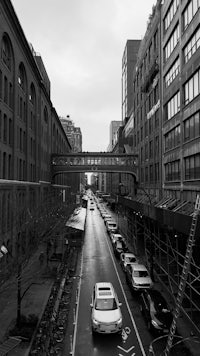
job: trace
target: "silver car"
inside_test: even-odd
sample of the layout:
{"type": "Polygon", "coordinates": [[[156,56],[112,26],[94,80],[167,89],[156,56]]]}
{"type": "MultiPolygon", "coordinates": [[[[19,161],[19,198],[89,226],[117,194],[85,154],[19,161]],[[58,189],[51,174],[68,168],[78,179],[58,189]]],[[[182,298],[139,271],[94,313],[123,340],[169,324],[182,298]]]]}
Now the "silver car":
{"type": "Polygon", "coordinates": [[[101,282],[95,284],[92,295],[92,301],[90,305],[91,307],[91,313],[92,331],[94,332],[107,334],[120,332],[122,328],[122,315],[120,307],[121,305],[116,294],[115,290],[110,282],[101,282]]]}

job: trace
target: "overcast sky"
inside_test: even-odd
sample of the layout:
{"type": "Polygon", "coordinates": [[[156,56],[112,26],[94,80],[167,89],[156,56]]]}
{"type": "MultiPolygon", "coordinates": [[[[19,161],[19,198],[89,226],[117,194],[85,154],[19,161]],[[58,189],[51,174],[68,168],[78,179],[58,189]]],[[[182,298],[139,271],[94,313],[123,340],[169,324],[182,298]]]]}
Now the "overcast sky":
{"type": "Polygon", "coordinates": [[[106,151],[109,143],[109,125],[112,120],[121,120],[121,93],[122,57],[127,39],[142,39],[146,31],[148,18],[152,11],[152,6],[156,4],[156,0],[33,0],[11,0],[28,42],[32,44],[36,52],[40,52],[51,83],[51,100],[59,116],[70,116],[76,126],[80,127],[83,135],[83,151],[106,151]]]}

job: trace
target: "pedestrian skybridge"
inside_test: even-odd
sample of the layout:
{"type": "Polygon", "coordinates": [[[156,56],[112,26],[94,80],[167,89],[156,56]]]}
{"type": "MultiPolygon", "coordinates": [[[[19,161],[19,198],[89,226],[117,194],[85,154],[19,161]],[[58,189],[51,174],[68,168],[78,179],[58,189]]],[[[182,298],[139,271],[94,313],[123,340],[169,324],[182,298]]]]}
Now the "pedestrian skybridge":
{"type": "Polygon", "coordinates": [[[58,174],[64,173],[87,172],[95,172],[124,173],[132,174],[137,182],[138,178],[138,155],[134,154],[119,154],[107,152],[83,152],[79,153],[70,153],[62,155],[60,154],[53,154],[51,159],[52,175],[52,179],[58,174]]]}

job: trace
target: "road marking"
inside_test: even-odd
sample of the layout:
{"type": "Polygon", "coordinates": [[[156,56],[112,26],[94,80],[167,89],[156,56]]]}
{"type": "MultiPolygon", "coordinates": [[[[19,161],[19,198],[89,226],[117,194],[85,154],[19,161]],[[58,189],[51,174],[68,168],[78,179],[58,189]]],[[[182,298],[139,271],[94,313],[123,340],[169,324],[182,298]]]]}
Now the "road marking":
{"type": "MultiPolygon", "coordinates": [[[[131,347],[127,350],[125,349],[120,346],[117,346],[117,347],[126,353],[128,353],[134,349],[136,347],[134,346],[131,347]]],[[[136,355],[135,354],[135,352],[130,355],[132,356],[136,355]]],[[[119,354],[119,356],[124,356],[121,354],[119,354]]]]}
{"type": "Polygon", "coordinates": [[[83,251],[82,249],[81,260],[80,277],[78,285],[78,291],[77,300],[76,302],[77,306],[75,318],[75,322],[73,335],[72,346],[72,350],[70,354],[73,356],[74,356],[76,343],[76,339],[78,323],[77,320],[78,322],[79,305],[81,285],[83,266],[83,251]]]}
{"type": "Polygon", "coordinates": [[[130,309],[127,298],[126,297],[123,287],[121,282],[120,277],[117,270],[116,264],[114,260],[110,246],[107,237],[107,235],[104,230],[104,236],[108,247],[110,252],[111,257],[114,267],[119,283],[124,297],[125,301],[130,317],[132,323],[134,328],[139,345],[143,356],[147,356],[146,355],[141,339],[135,322],[130,309]]]}
{"type": "Polygon", "coordinates": [[[122,337],[124,344],[128,338],[128,336],[131,332],[131,329],[129,327],[125,327],[122,331],[122,337]]]}

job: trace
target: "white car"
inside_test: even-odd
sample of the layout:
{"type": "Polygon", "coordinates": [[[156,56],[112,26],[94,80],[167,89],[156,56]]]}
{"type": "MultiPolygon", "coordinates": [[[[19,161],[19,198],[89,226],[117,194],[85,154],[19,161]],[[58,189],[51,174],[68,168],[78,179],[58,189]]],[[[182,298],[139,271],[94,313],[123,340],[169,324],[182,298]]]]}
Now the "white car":
{"type": "Polygon", "coordinates": [[[116,232],[118,228],[116,222],[112,220],[108,220],[107,222],[106,220],[106,227],[109,234],[112,233],[116,232]]]}
{"type": "Polygon", "coordinates": [[[131,264],[127,266],[126,271],[126,276],[127,282],[131,287],[133,290],[134,291],[140,291],[144,289],[148,289],[152,287],[153,285],[151,278],[147,269],[144,265],[135,263],[136,264],[131,264]]]}
{"type": "Polygon", "coordinates": [[[118,233],[111,233],[110,236],[112,244],[114,245],[116,241],[122,241],[123,239],[122,235],[118,233]]]}
{"type": "Polygon", "coordinates": [[[122,329],[122,315],[120,307],[121,305],[116,294],[115,290],[110,282],[100,282],[95,284],[92,295],[92,301],[90,305],[91,307],[91,313],[92,331],[94,332],[107,334],[120,332],[122,329]]]}
{"type": "Polygon", "coordinates": [[[122,267],[122,268],[125,272],[127,266],[134,263],[138,263],[138,261],[136,257],[133,253],[129,252],[123,252],[122,254],[121,252],[120,259],[120,263],[122,267]]]}

